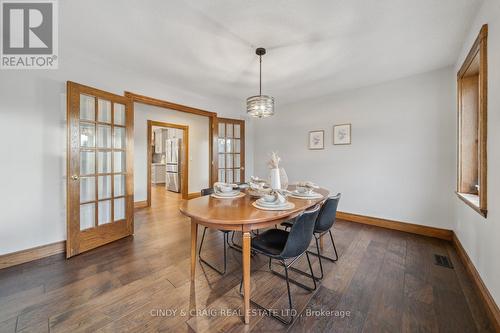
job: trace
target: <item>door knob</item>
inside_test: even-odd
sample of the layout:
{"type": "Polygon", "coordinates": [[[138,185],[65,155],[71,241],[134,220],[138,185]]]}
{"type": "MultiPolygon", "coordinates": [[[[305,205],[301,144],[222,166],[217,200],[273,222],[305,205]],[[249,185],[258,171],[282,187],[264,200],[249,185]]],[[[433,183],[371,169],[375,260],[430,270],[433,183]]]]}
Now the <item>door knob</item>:
{"type": "Polygon", "coordinates": [[[75,181],[79,180],[79,176],[78,175],[74,175],[70,178],[73,178],[71,179],[75,181]]]}

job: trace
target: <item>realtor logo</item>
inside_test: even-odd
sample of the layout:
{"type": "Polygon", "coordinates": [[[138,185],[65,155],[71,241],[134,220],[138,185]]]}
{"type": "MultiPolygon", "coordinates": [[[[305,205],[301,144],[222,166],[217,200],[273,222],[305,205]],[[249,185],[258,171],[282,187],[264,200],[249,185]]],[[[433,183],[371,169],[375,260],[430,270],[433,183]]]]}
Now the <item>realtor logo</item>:
{"type": "Polygon", "coordinates": [[[58,47],[57,4],[56,0],[34,0],[28,1],[0,0],[2,24],[1,43],[1,69],[57,69],[58,65],[58,47]]]}

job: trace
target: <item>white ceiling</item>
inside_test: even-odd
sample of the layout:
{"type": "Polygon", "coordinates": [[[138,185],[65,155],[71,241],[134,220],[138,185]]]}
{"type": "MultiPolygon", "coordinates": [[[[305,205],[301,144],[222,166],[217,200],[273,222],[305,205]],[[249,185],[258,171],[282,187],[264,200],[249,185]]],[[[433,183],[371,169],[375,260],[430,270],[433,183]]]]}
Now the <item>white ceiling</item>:
{"type": "Polygon", "coordinates": [[[263,93],[273,95],[279,105],[336,91],[368,85],[435,69],[454,64],[469,25],[482,0],[274,0],[202,0],[182,1],[83,0],[61,2],[62,50],[66,47],[88,54],[93,60],[117,65],[189,91],[212,96],[243,99],[258,92],[258,59],[254,52],[256,47],[265,47],[269,51],[263,60],[263,93]]]}

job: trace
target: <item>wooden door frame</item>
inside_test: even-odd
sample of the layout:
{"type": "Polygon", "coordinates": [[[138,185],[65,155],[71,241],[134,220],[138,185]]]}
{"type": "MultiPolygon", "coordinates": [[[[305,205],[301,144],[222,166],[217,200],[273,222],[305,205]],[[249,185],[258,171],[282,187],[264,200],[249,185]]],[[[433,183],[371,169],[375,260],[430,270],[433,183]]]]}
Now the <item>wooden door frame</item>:
{"type": "MultiPolygon", "coordinates": [[[[127,91],[126,90],[123,95],[132,101],[132,111],[134,112],[134,103],[139,103],[158,107],[202,116],[208,117],[209,123],[209,186],[216,182],[218,177],[217,170],[217,165],[214,160],[214,155],[216,158],[217,148],[216,142],[217,140],[217,113],[204,110],[163,100],[138,94],[127,91]]],[[[149,207],[152,205],[149,199],[147,205],[142,207],[149,207]]]]}
{"type": "Polygon", "coordinates": [[[147,137],[148,135],[147,144],[148,144],[147,149],[147,181],[148,185],[147,190],[147,206],[151,206],[151,197],[152,181],[151,177],[152,169],[152,127],[155,126],[169,128],[174,128],[183,130],[183,140],[182,144],[183,148],[181,180],[181,195],[183,199],[188,199],[188,191],[189,177],[188,173],[189,157],[189,126],[185,125],[181,125],[170,123],[162,122],[151,120],[147,120],[147,137]]]}
{"type": "MultiPolygon", "coordinates": [[[[240,125],[240,141],[241,139],[240,148],[240,168],[241,178],[245,181],[245,174],[246,168],[245,159],[246,155],[245,148],[245,140],[246,142],[245,133],[245,120],[241,119],[237,119],[229,118],[217,117],[216,135],[215,140],[217,140],[218,136],[218,126],[219,122],[229,123],[236,124],[240,125]]],[[[219,153],[217,150],[217,146],[215,146],[214,155],[215,153],[214,161],[216,169],[216,174],[218,178],[218,157],[219,153]]]]}
{"type": "MultiPolygon", "coordinates": [[[[66,210],[67,218],[66,225],[67,229],[66,258],[70,257],[130,235],[134,234],[134,175],[133,168],[134,162],[133,145],[134,141],[133,132],[134,120],[132,102],[129,98],[70,81],[67,81],[67,111],[67,152],[66,161],[67,165],[66,184],[66,210]],[[80,151],[80,135],[79,131],[80,123],[79,117],[75,117],[73,110],[80,107],[80,94],[87,94],[95,97],[96,109],[99,98],[110,100],[112,104],[118,100],[131,115],[126,116],[126,177],[125,207],[126,211],[125,223],[117,224],[114,220],[110,223],[99,225],[91,229],[81,231],[79,223],[80,217],[80,181],[75,182],[72,176],[80,177],[79,157],[80,151]],[[70,174],[73,169],[77,174],[70,174]],[[98,230],[102,234],[97,234],[98,230]],[[86,242],[82,245],[82,240],[86,242]]],[[[113,170],[111,170],[111,186],[113,191],[113,170]]],[[[112,120],[114,110],[112,106],[112,120]]],[[[95,174],[96,180],[99,175],[95,174]]],[[[98,203],[96,199],[96,209],[98,203]]]]}

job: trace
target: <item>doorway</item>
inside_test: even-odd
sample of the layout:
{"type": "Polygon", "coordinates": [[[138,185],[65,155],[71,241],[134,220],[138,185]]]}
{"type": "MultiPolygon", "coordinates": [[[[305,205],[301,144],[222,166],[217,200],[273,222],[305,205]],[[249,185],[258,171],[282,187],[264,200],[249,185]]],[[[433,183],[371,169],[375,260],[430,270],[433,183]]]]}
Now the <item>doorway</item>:
{"type": "Polygon", "coordinates": [[[148,138],[147,160],[148,190],[147,196],[148,206],[151,206],[153,198],[160,200],[168,200],[168,198],[185,199],[188,197],[188,191],[189,177],[188,173],[189,155],[189,127],[184,125],[148,120],[147,136],[148,138]],[[151,192],[155,193],[154,197],[151,192]]]}

